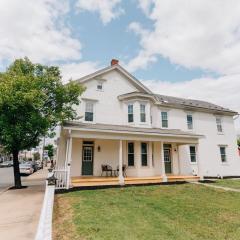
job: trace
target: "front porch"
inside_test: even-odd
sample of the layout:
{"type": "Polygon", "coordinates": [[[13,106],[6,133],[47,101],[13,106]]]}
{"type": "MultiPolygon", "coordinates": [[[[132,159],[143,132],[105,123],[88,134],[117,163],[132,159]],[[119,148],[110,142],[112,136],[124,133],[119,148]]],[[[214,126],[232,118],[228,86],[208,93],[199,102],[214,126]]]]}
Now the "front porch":
{"type": "MultiPolygon", "coordinates": [[[[118,177],[72,177],[71,179],[72,185],[72,187],[87,187],[106,186],[115,186],[120,185],[118,177]]],[[[125,185],[139,185],[156,184],[164,182],[164,178],[161,176],[154,176],[152,177],[125,177],[124,180],[125,185]]],[[[199,176],[195,176],[189,175],[190,176],[178,175],[169,175],[167,176],[168,182],[174,182],[193,181],[197,181],[201,178],[199,176]]]]}
{"type": "Polygon", "coordinates": [[[118,129],[114,131],[109,128],[114,126],[109,126],[95,125],[88,126],[84,128],[66,128],[60,140],[60,150],[58,153],[58,162],[57,167],[60,168],[59,172],[63,170],[68,175],[61,177],[64,186],[68,187],[78,187],[133,184],[146,184],[177,181],[195,180],[200,178],[200,171],[198,149],[198,141],[201,136],[183,132],[179,130],[146,129],[129,127],[124,131],[125,127],[120,131],[118,129]],[[111,175],[119,177],[99,177],[104,176],[102,168],[107,165],[112,169],[111,175]],[[194,162],[190,161],[189,145],[193,145],[195,150],[193,158],[194,162]]]}

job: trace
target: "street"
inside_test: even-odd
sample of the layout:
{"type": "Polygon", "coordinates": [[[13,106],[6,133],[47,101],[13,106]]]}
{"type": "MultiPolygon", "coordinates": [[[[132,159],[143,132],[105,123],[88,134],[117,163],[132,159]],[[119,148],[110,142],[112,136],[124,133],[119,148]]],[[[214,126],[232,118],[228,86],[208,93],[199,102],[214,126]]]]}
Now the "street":
{"type": "Polygon", "coordinates": [[[13,173],[13,168],[11,167],[7,167],[9,168],[0,168],[0,193],[7,187],[12,186],[14,182],[13,173]]]}

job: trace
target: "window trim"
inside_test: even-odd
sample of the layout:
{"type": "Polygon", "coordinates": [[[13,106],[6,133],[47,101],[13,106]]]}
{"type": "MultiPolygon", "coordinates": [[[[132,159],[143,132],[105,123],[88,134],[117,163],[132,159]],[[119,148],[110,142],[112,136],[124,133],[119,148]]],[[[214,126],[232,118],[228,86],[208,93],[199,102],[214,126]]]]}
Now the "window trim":
{"type": "Polygon", "coordinates": [[[223,122],[222,119],[223,119],[222,116],[215,116],[215,119],[217,131],[218,134],[224,134],[223,122]],[[220,120],[221,131],[219,131],[219,127],[218,129],[219,124],[217,120],[220,120]]]}
{"type": "Polygon", "coordinates": [[[194,129],[194,122],[193,124],[194,121],[193,114],[189,113],[186,114],[187,125],[187,129],[191,131],[194,129]],[[191,128],[188,127],[190,126],[189,123],[188,118],[190,115],[192,120],[191,124],[191,128]]]}
{"type": "Polygon", "coordinates": [[[103,92],[104,90],[103,84],[104,86],[103,81],[98,80],[97,82],[97,86],[96,90],[99,91],[103,92]],[[101,89],[98,88],[99,85],[101,85],[101,89]]]}
{"type": "Polygon", "coordinates": [[[140,122],[141,124],[145,124],[147,122],[146,115],[146,105],[147,104],[143,103],[140,102],[140,122]],[[144,120],[146,121],[142,121],[142,114],[144,114],[143,117],[144,115],[144,120]],[[141,106],[144,106],[144,112],[141,111],[142,110],[141,106]]]}
{"type": "Polygon", "coordinates": [[[218,145],[219,149],[220,158],[221,164],[225,165],[228,164],[227,149],[228,146],[226,145],[218,145]],[[222,157],[221,148],[224,148],[225,154],[225,161],[222,161],[222,157]]]}
{"type": "Polygon", "coordinates": [[[127,159],[128,167],[133,167],[134,169],[135,165],[135,146],[134,141],[129,141],[131,142],[127,142],[127,159]],[[129,165],[129,155],[133,155],[133,165],[129,165]],[[131,154],[129,151],[129,144],[133,144],[133,151],[131,154]]]}
{"type": "Polygon", "coordinates": [[[90,123],[94,123],[95,119],[95,105],[94,101],[88,100],[86,102],[85,100],[84,109],[84,122],[90,123]],[[92,104],[92,112],[88,112],[88,113],[92,113],[93,117],[92,115],[92,121],[90,121],[86,120],[86,116],[87,110],[86,112],[87,104],[90,103],[92,104]]]}
{"type": "Polygon", "coordinates": [[[128,103],[127,106],[127,122],[130,124],[134,123],[134,104],[132,103],[128,103]],[[129,106],[132,106],[132,113],[129,113],[129,106]],[[132,121],[129,121],[129,116],[132,115],[132,121]]]}
{"type": "Polygon", "coordinates": [[[167,128],[165,129],[169,128],[169,113],[168,112],[170,111],[165,110],[161,110],[161,127],[163,128],[167,128]],[[163,116],[162,113],[166,113],[167,115],[167,120],[163,120],[163,116]],[[163,126],[163,121],[167,121],[167,127],[163,126]]]}
{"type": "Polygon", "coordinates": [[[148,160],[148,152],[149,154],[148,143],[146,142],[141,142],[141,146],[140,144],[141,148],[141,167],[148,167],[148,163],[149,165],[148,160]],[[146,144],[146,153],[143,153],[142,144],[146,144]],[[143,155],[147,156],[146,157],[146,165],[143,165],[143,155]]]}
{"type": "Polygon", "coordinates": [[[197,146],[195,145],[189,145],[189,150],[190,164],[194,165],[198,164],[197,150],[197,146]],[[192,156],[191,151],[191,147],[194,147],[195,149],[195,162],[192,161],[191,156],[192,156]]]}

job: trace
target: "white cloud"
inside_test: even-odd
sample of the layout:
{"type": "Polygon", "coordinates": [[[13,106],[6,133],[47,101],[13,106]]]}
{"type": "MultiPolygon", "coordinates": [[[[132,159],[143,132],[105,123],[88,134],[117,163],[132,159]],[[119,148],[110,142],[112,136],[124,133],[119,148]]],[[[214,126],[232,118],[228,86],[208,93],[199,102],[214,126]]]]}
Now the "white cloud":
{"type": "Polygon", "coordinates": [[[173,63],[190,68],[197,67],[217,72],[221,74],[233,74],[240,73],[240,5],[240,1],[236,0],[197,0],[193,1],[185,0],[139,0],[139,6],[144,12],[149,19],[153,21],[153,29],[146,30],[139,24],[130,25],[130,29],[139,35],[141,48],[137,57],[129,62],[129,69],[133,71],[146,66],[153,61],[155,61],[157,56],[162,56],[169,59],[173,63]]]}
{"type": "Polygon", "coordinates": [[[69,81],[71,79],[75,80],[79,78],[92,73],[96,71],[102,67],[98,64],[100,63],[87,61],[85,62],[81,62],[65,64],[60,66],[60,68],[62,75],[63,82],[65,83],[69,81]]]}
{"type": "Polygon", "coordinates": [[[120,4],[121,0],[78,0],[76,4],[76,8],[77,7],[79,11],[83,11],[98,12],[103,23],[103,24],[107,24],[108,23],[119,16],[124,13],[124,10],[119,6],[119,2],[120,4]]]}
{"type": "Polygon", "coordinates": [[[63,21],[66,13],[68,13],[69,9],[68,1],[64,0],[36,0],[32,1],[26,0],[0,0],[0,61],[10,61],[16,58],[27,56],[33,61],[44,62],[50,62],[62,60],[73,60],[81,58],[81,45],[80,41],[72,37],[70,30],[63,21]]]}

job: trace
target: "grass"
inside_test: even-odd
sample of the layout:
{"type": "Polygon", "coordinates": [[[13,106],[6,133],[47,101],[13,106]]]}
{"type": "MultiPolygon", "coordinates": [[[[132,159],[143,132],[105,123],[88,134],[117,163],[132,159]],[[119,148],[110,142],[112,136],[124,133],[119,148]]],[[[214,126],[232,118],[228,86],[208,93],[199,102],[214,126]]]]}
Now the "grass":
{"type": "Polygon", "coordinates": [[[230,192],[225,191],[192,184],[186,184],[182,185],[170,185],[135,187],[131,187],[119,189],[113,189],[81,191],[56,195],[55,201],[53,229],[55,240],[79,239],[90,240],[144,240],[189,240],[193,239],[202,240],[211,239],[226,240],[240,239],[240,193],[230,192]]]}
{"type": "Polygon", "coordinates": [[[240,191],[240,179],[220,179],[222,180],[217,180],[212,184],[220,186],[227,187],[235,189],[239,189],[240,191]]]}

